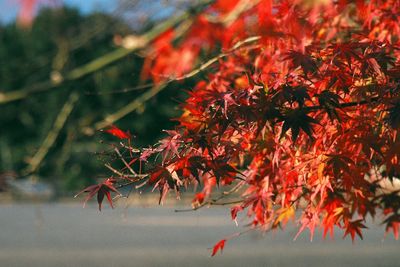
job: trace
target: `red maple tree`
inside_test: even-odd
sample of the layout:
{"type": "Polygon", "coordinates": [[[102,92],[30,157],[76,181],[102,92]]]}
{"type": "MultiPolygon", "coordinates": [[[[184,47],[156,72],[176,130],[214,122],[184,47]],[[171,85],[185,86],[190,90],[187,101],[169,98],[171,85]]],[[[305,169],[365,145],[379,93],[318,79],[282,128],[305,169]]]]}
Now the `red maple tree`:
{"type": "MultiPolygon", "coordinates": [[[[354,239],[357,234],[361,238],[366,216],[382,216],[386,231],[392,231],[397,239],[400,223],[400,190],[386,186],[400,178],[400,1],[364,0],[348,1],[290,0],[219,0],[212,3],[192,21],[183,34],[177,26],[166,31],[153,42],[142,72],[142,78],[151,78],[156,85],[180,80],[202,73],[202,77],[181,107],[183,112],[176,129],[167,132],[167,137],[151,148],[138,150],[123,142],[114,148],[126,166],[121,171],[109,166],[115,176],[106,183],[88,190],[92,197],[96,189],[101,195],[99,201],[119,186],[135,183],[146,183],[158,189],[161,202],[170,190],[178,192],[190,185],[195,185],[198,191],[192,203],[194,209],[204,206],[232,203],[232,220],[236,219],[238,213],[246,213],[254,229],[269,230],[286,224],[290,218],[298,217],[299,233],[308,228],[312,236],[316,227],[323,227],[324,236],[336,227],[354,239]],[[217,187],[230,189],[216,199],[214,192],[217,187]],[[120,149],[131,152],[123,154],[120,149]]],[[[131,136],[113,126],[108,132],[123,139],[131,136]]],[[[213,255],[225,246],[226,238],[214,246],[213,255]]]]}

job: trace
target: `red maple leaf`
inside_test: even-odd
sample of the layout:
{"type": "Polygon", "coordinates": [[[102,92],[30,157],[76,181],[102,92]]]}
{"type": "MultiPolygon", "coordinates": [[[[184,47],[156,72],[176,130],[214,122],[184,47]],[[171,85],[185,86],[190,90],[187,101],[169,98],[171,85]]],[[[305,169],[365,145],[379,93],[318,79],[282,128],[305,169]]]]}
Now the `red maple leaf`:
{"type": "Polygon", "coordinates": [[[363,237],[361,229],[364,228],[368,228],[361,222],[364,220],[358,220],[354,221],[351,221],[347,224],[345,233],[343,237],[343,238],[350,234],[352,241],[354,242],[356,233],[362,240],[363,238],[363,237]]]}
{"type": "Polygon", "coordinates": [[[114,125],[111,126],[111,127],[105,130],[105,132],[117,137],[117,138],[122,139],[129,139],[133,136],[128,132],[125,132],[120,129],[114,125]]]}
{"type": "Polygon", "coordinates": [[[85,198],[84,205],[85,206],[88,200],[89,200],[97,194],[97,201],[99,206],[99,210],[101,211],[102,205],[103,199],[104,201],[104,196],[106,196],[111,208],[114,208],[111,196],[111,191],[116,193],[120,195],[123,195],[113,186],[116,182],[116,180],[112,178],[108,178],[103,182],[99,184],[90,186],[81,191],[77,194],[74,196],[76,197],[83,193],[88,193],[87,197],[85,198]]]}
{"type": "Polygon", "coordinates": [[[301,67],[306,77],[308,73],[313,73],[317,71],[318,69],[317,65],[315,61],[310,55],[304,54],[300,52],[292,50],[288,52],[284,58],[284,60],[291,60],[292,66],[294,68],[301,67]]]}
{"type": "Polygon", "coordinates": [[[226,239],[222,239],[224,240],[221,240],[214,245],[212,253],[211,257],[212,256],[216,255],[216,253],[220,250],[222,254],[222,250],[223,251],[226,241],[226,239]]]}

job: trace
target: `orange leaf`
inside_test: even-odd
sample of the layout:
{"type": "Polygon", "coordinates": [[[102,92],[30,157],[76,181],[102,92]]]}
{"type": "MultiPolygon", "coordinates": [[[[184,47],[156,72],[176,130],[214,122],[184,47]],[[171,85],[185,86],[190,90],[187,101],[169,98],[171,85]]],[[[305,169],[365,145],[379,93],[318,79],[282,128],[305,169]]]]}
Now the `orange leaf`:
{"type": "Polygon", "coordinates": [[[318,169],[317,172],[319,181],[323,181],[323,176],[324,176],[323,174],[325,166],[325,163],[321,163],[318,165],[318,169]]]}
{"type": "Polygon", "coordinates": [[[283,222],[283,224],[286,224],[288,220],[294,217],[295,213],[295,211],[293,207],[291,206],[289,207],[280,209],[280,213],[274,222],[274,226],[276,226],[280,223],[283,222]]]}

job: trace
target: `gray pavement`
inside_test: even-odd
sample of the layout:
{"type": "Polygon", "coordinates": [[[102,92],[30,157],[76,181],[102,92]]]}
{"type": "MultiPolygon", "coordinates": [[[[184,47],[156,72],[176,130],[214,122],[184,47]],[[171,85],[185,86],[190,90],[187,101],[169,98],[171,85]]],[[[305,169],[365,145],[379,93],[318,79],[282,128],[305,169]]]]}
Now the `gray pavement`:
{"type": "Polygon", "coordinates": [[[321,233],[316,233],[316,239],[310,243],[308,232],[303,233],[297,240],[292,241],[297,229],[290,227],[283,232],[269,233],[263,236],[258,232],[253,232],[243,235],[228,242],[223,253],[211,258],[209,248],[223,237],[242,230],[241,226],[237,227],[230,219],[229,210],[224,208],[203,209],[195,212],[175,213],[172,207],[164,207],[152,206],[148,207],[132,206],[126,209],[118,206],[114,211],[106,207],[100,214],[93,203],[84,209],[77,203],[56,203],[54,204],[0,204],[0,267],[81,267],[104,266],[110,267],[141,266],[208,266],[244,266],[248,267],[257,266],[372,266],[400,266],[400,241],[395,241],[391,235],[384,239],[384,229],[371,223],[363,241],[358,241],[354,244],[348,239],[342,240],[341,233],[337,233],[334,240],[321,240],[321,233]]]}

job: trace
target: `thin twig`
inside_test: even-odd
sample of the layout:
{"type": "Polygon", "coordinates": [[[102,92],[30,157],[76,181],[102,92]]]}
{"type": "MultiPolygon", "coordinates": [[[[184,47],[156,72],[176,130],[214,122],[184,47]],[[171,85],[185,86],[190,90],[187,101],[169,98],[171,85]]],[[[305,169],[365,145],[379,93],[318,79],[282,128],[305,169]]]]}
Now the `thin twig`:
{"type": "Polygon", "coordinates": [[[229,195],[237,191],[235,187],[232,190],[225,192],[222,193],[219,197],[206,201],[199,205],[195,206],[190,209],[183,209],[175,210],[175,212],[185,212],[194,211],[199,209],[205,206],[221,206],[235,204],[243,202],[243,199],[230,201],[224,202],[217,202],[220,201],[220,200],[225,198],[229,195]]]}
{"type": "Polygon", "coordinates": [[[136,175],[138,175],[125,160],[120,152],[118,148],[114,148],[115,151],[121,160],[127,168],[131,173],[131,174],[136,175]]]}
{"type": "Polygon", "coordinates": [[[148,176],[148,174],[125,174],[121,172],[120,172],[114,168],[112,166],[108,164],[104,164],[104,166],[108,168],[110,170],[115,174],[116,174],[124,179],[127,179],[136,182],[143,179],[144,178],[148,176]],[[138,178],[140,179],[137,179],[138,178]]]}
{"type": "Polygon", "coordinates": [[[125,175],[114,168],[109,164],[107,163],[103,165],[110,170],[115,174],[116,174],[121,177],[125,177],[125,175]]]}
{"type": "Polygon", "coordinates": [[[240,200],[236,200],[224,202],[215,202],[211,201],[205,202],[200,205],[197,206],[190,209],[176,209],[173,211],[178,212],[188,212],[195,211],[205,206],[222,206],[236,204],[243,202],[243,201],[241,198],[240,200]]]}
{"type": "Polygon", "coordinates": [[[245,185],[244,181],[241,181],[237,183],[233,188],[228,191],[223,192],[224,195],[229,195],[238,191],[238,189],[239,191],[241,187],[245,185]]]}
{"type": "MultiPolygon", "coordinates": [[[[124,187],[132,185],[148,177],[148,175],[139,175],[134,179],[130,179],[130,181],[123,184],[118,184],[120,185],[115,186],[115,188],[119,189],[124,187]]],[[[145,184],[148,181],[144,181],[145,184]]]]}
{"type": "Polygon", "coordinates": [[[133,153],[139,153],[142,152],[138,149],[128,146],[122,142],[120,142],[121,147],[122,147],[128,150],[133,153]]]}

